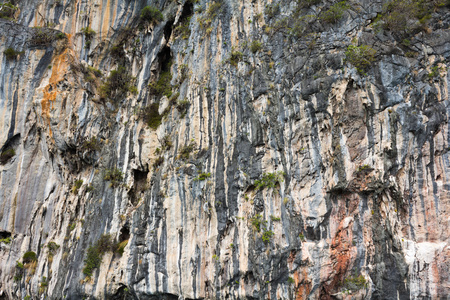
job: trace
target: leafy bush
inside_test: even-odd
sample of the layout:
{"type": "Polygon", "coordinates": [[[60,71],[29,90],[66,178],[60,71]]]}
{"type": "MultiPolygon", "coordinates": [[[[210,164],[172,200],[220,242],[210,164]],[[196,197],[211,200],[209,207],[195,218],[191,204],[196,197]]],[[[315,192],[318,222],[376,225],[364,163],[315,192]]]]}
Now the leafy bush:
{"type": "Polygon", "coordinates": [[[266,225],[267,221],[263,220],[261,214],[256,214],[255,216],[250,219],[250,221],[252,225],[258,232],[262,230],[261,229],[263,226],[265,229],[265,223],[266,225]]]}
{"type": "Polygon", "coordinates": [[[274,232],[270,230],[267,230],[263,232],[262,238],[263,242],[267,243],[270,242],[270,241],[274,234],[274,232]]]}
{"type": "Polygon", "coordinates": [[[375,60],[376,50],[366,45],[356,46],[350,45],[345,53],[346,57],[346,61],[347,61],[351,64],[356,67],[357,71],[362,74],[364,74],[366,70],[370,67],[375,60]]]}
{"type": "Polygon", "coordinates": [[[2,18],[12,20],[15,13],[18,9],[18,7],[13,5],[11,2],[7,2],[3,3],[0,3],[0,18],[2,18]]]}
{"type": "Polygon", "coordinates": [[[7,238],[0,239],[0,243],[9,244],[10,244],[12,240],[11,237],[5,237],[7,238]]]}
{"type": "Polygon", "coordinates": [[[110,235],[102,235],[98,241],[93,245],[90,246],[87,251],[86,257],[84,261],[85,264],[83,269],[83,273],[87,276],[92,276],[94,270],[100,266],[102,259],[103,253],[113,250],[113,243],[110,235]]]}
{"type": "Polygon", "coordinates": [[[367,282],[364,276],[362,275],[356,276],[358,275],[353,275],[355,276],[351,276],[345,279],[343,283],[343,287],[347,290],[353,291],[357,291],[363,288],[367,287],[367,282]]]}
{"type": "Polygon", "coordinates": [[[23,54],[25,52],[21,51],[17,51],[14,49],[10,47],[3,52],[6,58],[6,59],[11,60],[16,59],[17,55],[23,54]]]}
{"type": "Polygon", "coordinates": [[[72,192],[75,194],[77,194],[79,189],[80,189],[83,183],[83,180],[81,179],[79,179],[75,181],[72,187],[72,192]]]}
{"type": "Polygon", "coordinates": [[[112,187],[117,187],[123,180],[123,173],[117,168],[113,168],[115,169],[106,169],[104,180],[110,181],[112,187]]]}
{"type": "Polygon", "coordinates": [[[151,83],[149,85],[150,89],[150,93],[153,95],[160,97],[164,95],[170,98],[172,94],[172,87],[170,83],[172,79],[172,75],[170,71],[170,64],[169,66],[169,70],[162,72],[157,82],[151,83]]]}
{"type": "Polygon", "coordinates": [[[184,146],[180,148],[178,152],[179,156],[179,158],[185,161],[186,161],[189,159],[190,155],[190,153],[192,153],[194,149],[195,145],[194,143],[190,143],[189,145],[184,146]]]}
{"type": "Polygon", "coordinates": [[[116,252],[120,254],[122,256],[124,252],[124,250],[128,243],[128,240],[125,240],[123,241],[118,244],[116,252]]]}
{"type": "Polygon", "coordinates": [[[191,33],[190,27],[190,23],[191,17],[188,17],[185,21],[179,24],[174,30],[174,34],[177,36],[181,36],[182,39],[188,39],[191,33]]]}
{"type": "Polygon", "coordinates": [[[14,149],[13,148],[9,148],[1,152],[0,157],[0,164],[4,164],[9,160],[16,154],[14,149]]]}
{"type": "Polygon", "coordinates": [[[119,66],[117,70],[113,70],[110,74],[105,83],[101,86],[100,91],[100,99],[112,99],[116,100],[124,96],[129,92],[133,85],[132,84],[134,78],[128,74],[127,70],[123,66],[119,66]]]}
{"type": "Polygon", "coordinates": [[[205,173],[203,172],[199,174],[200,175],[193,180],[195,181],[203,181],[210,177],[211,175],[211,173],[205,173]]]}
{"type": "Polygon", "coordinates": [[[333,5],[326,11],[321,14],[320,19],[321,19],[327,23],[332,23],[332,24],[336,23],[343,17],[345,12],[351,7],[345,2],[347,1],[341,1],[333,5]]]}
{"type": "Polygon", "coordinates": [[[185,116],[190,105],[190,102],[186,99],[178,101],[176,107],[177,109],[180,113],[182,119],[185,116]]]}
{"type": "Polygon", "coordinates": [[[49,242],[47,245],[48,250],[50,255],[54,255],[57,250],[58,250],[60,246],[57,243],[53,242],[49,242]]]}
{"type": "Polygon", "coordinates": [[[279,14],[280,10],[280,4],[275,1],[265,6],[265,14],[270,18],[272,18],[278,14],[279,14]]]}
{"type": "Polygon", "coordinates": [[[252,53],[255,53],[262,49],[262,43],[258,41],[253,41],[251,44],[250,49],[252,53]]]}
{"type": "Polygon", "coordinates": [[[239,51],[232,51],[230,55],[230,56],[227,61],[228,61],[231,65],[236,67],[239,61],[240,62],[243,58],[243,53],[239,51]]]}
{"type": "Polygon", "coordinates": [[[219,1],[218,2],[214,2],[210,4],[204,16],[198,19],[198,22],[201,28],[206,30],[207,33],[210,33],[212,29],[211,26],[213,20],[222,12],[223,3],[219,1]]]}
{"type": "Polygon", "coordinates": [[[101,144],[100,140],[95,137],[91,137],[89,140],[85,140],[80,148],[84,151],[99,151],[101,148],[101,144]]]}
{"type": "Polygon", "coordinates": [[[32,251],[30,251],[26,252],[23,256],[23,261],[24,263],[28,263],[37,261],[37,257],[36,253],[32,251]]]}
{"type": "Polygon", "coordinates": [[[285,174],[282,170],[278,172],[270,173],[264,173],[261,179],[255,181],[255,183],[256,189],[273,188],[278,184],[284,181],[284,178],[285,174]]]}
{"type": "Polygon", "coordinates": [[[56,38],[57,40],[55,33],[50,30],[46,28],[43,28],[38,27],[34,28],[33,33],[30,39],[30,45],[33,46],[45,46],[51,44],[56,38]]]}
{"type": "Polygon", "coordinates": [[[164,19],[163,15],[160,10],[153,6],[145,6],[141,11],[140,15],[141,21],[145,22],[150,23],[156,24],[160,22],[164,19]]]}
{"type": "Polygon", "coordinates": [[[158,111],[159,111],[159,105],[158,103],[154,103],[149,105],[143,110],[143,116],[144,120],[150,128],[155,129],[157,129],[162,122],[162,119],[163,115],[160,115],[158,111]]]}

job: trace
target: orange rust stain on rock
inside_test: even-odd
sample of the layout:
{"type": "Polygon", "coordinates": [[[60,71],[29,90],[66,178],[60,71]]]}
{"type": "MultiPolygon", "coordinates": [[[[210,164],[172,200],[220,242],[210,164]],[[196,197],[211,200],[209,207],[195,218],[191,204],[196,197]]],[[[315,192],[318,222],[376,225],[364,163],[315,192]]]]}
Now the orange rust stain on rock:
{"type": "Polygon", "coordinates": [[[53,109],[53,105],[56,98],[59,93],[57,86],[58,83],[64,80],[65,75],[69,69],[72,56],[69,53],[69,49],[65,49],[62,53],[58,55],[54,58],[52,68],[52,73],[48,85],[44,88],[43,93],[43,98],[41,102],[42,113],[48,124],[50,136],[52,136],[52,133],[50,125],[51,111],[53,109]]]}
{"type": "Polygon", "coordinates": [[[293,275],[295,283],[296,288],[297,286],[295,298],[297,300],[304,300],[309,298],[311,291],[311,282],[308,278],[308,272],[307,268],[302,268],[299,272],[295,272],[293,275]]]}

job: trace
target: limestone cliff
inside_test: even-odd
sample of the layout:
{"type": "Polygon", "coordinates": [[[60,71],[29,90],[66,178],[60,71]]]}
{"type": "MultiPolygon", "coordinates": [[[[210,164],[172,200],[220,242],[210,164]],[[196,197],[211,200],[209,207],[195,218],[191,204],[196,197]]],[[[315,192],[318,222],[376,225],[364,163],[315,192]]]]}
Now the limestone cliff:
{"type": "Polygon", "coordinates": [[[0,18],[0,299],[447,299],[450,295],[449,271],[450,145],[449,105],[450,13],[448,1],[288,0],[277,1],[205,0],[42,0],[0,0],[0,18]]]}

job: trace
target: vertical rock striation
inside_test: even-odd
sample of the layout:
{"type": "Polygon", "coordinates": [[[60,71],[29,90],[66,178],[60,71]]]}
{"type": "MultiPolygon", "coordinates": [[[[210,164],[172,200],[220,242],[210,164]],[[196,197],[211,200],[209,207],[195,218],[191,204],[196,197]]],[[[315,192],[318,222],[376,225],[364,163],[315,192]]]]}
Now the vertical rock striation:
{"type": "Polygon", "coordinates": [[[450,13],[447,1],[302,1],[146,1],[19,0],[0,4],[0,299],[446,299],[450,295],[449,198],[450,187],[448,69],[450,54],[450,13]]]}

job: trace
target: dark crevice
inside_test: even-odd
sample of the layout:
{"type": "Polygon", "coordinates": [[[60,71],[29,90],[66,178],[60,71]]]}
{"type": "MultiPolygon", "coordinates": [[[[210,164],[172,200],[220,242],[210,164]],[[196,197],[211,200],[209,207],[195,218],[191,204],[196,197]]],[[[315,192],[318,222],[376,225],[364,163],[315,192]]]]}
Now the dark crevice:
{"type": "Polygon", "coordinates": [[[183,23],[185,21],[190,17],[193,15],[194,8],[193,6],[193,2],[191,1],[186,1],[185,6],[184,4],[183,8],[179,21],[179,23],[183,23]]]}
{"type": "Polygon", "coordinates": [[[172,55],[170,47],[166,46],[164,46],[158,55],[158,60],[160,71],[161,72],[165,72],[170,71],[171,62],[172,58],[172,55]]]}
{"type": "Polygon", "coordinates": [[[5,231],[0,231],[0,239],[6,239],[11,237],[11,232],[5,231]]]}
{"type": "Polygon", "coordinates": [[[174,20],[172,19],[167,21],[165,26],[164,27],[164,36],[166,41],[169,41],[170,37],[172,33],[173,26],[174,20]]]}

